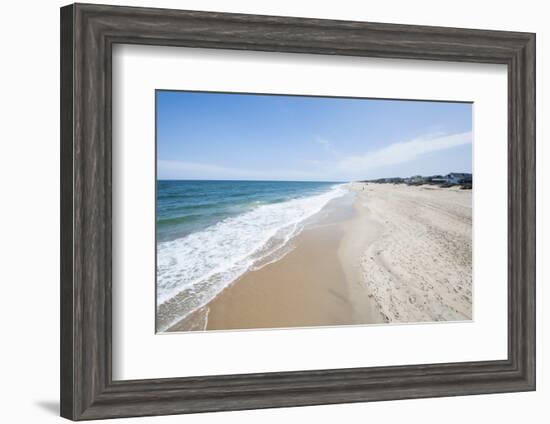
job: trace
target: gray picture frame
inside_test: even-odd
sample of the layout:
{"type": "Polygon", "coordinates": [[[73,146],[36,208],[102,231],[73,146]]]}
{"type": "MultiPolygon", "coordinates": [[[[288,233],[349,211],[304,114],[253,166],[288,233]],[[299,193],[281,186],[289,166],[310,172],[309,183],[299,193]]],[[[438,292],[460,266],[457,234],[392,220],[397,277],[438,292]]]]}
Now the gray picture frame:
{"type": "Polygon", "coordinates": [[[81,4],[61,8],[61,205],[61,416],[76,420],[280,407],[523,391],[535,390],[535,34],[527,33],[326,20],[81,4]],[[248,50],[462,62],[505,64],[508,71],[508,359],[504,360],[214,376],[115,381],[111,378],[112,266],[112,199],[111,95],[112,47],[116,43],[248,50]]]}

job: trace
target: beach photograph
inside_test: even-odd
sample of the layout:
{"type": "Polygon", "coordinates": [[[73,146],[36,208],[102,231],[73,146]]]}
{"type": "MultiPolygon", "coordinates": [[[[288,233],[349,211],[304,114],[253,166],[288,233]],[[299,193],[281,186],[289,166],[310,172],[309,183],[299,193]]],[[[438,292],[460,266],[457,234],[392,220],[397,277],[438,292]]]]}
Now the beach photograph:
{"type": "Polygon", "coordinates": [[[472,321],[472,102],[460,102],[159,90],[155,92],[156,108],[156,333],[398,324],[472,321]]]}

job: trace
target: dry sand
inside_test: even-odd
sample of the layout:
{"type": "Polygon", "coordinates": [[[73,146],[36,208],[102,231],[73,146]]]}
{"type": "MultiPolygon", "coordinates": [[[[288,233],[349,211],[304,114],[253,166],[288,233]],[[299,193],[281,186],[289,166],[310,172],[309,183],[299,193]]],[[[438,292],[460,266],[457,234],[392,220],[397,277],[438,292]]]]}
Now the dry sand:
{"type": "Polygon", "coordinates": [[[321,326],[399,322],[462,320],[471,319],[471,190],[425,186],[418,187],[401,185],[353,183],[350,187],[352,194],[334,200],[309,222],[301,233],[291,241],[284,256],[246,273],[229,286],[205,307],[171,327],[168,331],[213,330],[321,326]]]}
{"type": "Polygon", "coordinates": [[[472,203],[471,190],[463,190],[456,188],[442,188],[431,186],[413,186],[382,184],[354,184],[354,189],[358,194],[358,201],[366,204],[371,214],[370,219],[382,226],[380,236],[369,246],[362,259],[362,268],[366,290],[373,296],[382,313],[388,322],[405,322],[467,320],[472,319],[472,203]]]}

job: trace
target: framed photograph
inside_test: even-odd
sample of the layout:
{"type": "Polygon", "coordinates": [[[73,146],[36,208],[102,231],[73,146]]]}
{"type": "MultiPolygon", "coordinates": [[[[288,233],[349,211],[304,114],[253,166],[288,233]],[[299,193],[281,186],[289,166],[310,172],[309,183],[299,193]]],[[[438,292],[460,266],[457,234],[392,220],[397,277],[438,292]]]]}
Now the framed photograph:
{"type": "Polygon", "coordinates": [[[535,390],[535,34],[527,33],[80,4],[61,8],[61,416],[78,420],[525,391],[535,390]]]}

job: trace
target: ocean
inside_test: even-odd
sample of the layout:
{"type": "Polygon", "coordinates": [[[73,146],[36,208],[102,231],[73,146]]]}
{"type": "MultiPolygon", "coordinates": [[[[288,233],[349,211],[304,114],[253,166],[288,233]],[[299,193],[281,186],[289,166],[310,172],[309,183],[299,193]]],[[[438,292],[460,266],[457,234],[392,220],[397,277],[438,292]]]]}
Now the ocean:
{"type": "Polygon", "coordinates": [[[347,193],[342,183],[328,182],[233,181],[159,180],[157,184],[157,214],[156,223],[157,245],[157,307],[172,300],[178,295],[177,316],[182,318],[205,305],[227,286],[245,272],[284,255],[287,243],[303,229],[304,222],[323,208],[328,202],[347,193]]]}

